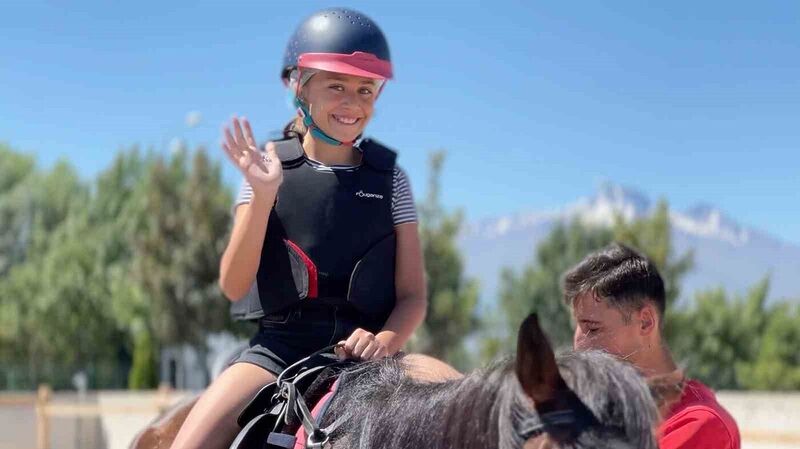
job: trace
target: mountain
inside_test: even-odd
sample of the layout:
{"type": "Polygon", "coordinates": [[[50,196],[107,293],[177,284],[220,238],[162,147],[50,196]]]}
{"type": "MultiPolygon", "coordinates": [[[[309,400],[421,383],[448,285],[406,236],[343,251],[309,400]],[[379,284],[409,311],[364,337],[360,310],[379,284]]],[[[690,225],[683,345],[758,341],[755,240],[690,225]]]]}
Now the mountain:
{"type": "MultiPolygon", "coordinates": [[[[685,276],[681,295],[688,299],[696,290],[722,286],[730,292],[742,292],[769,273],[771,281],[770,299],[787,298],[800,302],[800,246],[784,242],[766,233],[741,224],[712,205],[702,203],[683,211],[670,211],[674,249],[677,255],[693,249],[695,265],[692,271],[685,276]]],[[[467,224],[459,237],[459,244],[464,256],[466,273],[480,281],[483,301],[491,303],[496,296],[501,267],[522,267],[533,258],[537,244],[549,234],[555,224],[578,218],[586,223],[601,226],[610,226],[618,213],[626,220],[644,217],[653,212],[656,203],[645,195],[633,189],[610,183],[604,183],[593,196],[579,199],[573,203],[554,211],[524,212],[467,224]]]]}

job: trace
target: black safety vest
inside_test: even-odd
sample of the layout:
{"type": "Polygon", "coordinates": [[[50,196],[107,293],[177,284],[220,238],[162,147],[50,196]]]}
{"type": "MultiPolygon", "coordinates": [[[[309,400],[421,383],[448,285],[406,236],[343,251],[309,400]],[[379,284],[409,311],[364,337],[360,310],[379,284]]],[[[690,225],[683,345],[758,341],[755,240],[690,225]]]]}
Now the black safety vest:
{"type": "Polygon", "coordinates": [[[318,301],[326,303],[350,303],[377,328],[384,324],[395,305],[395,235],[391,208],[393,180],[396,153],[371,139],[364,139],[359,146],[363,154],[363,164],[354,170],[320,171],[309,165],[298,141],[289,139],[275,143],[283,166],[283,181],[279,189],[276,203],[271,211],[256,280],[258,298],[250,295],[233,304],[231,311],[234,319],[251,320],[294,307],[304,301],[318,301]]]}

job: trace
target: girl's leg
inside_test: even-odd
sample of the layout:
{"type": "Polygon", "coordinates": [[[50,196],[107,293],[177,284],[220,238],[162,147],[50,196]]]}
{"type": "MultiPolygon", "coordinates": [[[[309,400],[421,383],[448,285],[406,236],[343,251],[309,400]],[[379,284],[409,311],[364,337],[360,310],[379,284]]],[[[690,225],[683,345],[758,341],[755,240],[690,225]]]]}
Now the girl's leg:
{"type": "Polygon", "coordinates": [[[228,448],[240,430],[236,420],[238,416],[246,405],[261,387],[275,380],[275,375],[258,366],[248,363],[237,363],[227,368],[208,388],[201,396],[187,417],[170,449],[228,448]]]}

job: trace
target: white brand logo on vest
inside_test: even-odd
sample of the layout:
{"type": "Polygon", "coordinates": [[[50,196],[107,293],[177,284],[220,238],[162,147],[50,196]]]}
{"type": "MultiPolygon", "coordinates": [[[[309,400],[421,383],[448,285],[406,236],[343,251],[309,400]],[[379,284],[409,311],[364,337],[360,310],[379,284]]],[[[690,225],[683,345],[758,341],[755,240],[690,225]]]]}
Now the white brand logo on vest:
{"type": "Polygon", "coordinates": [[[362,191],[364,190],[360,190],[355,194],[357,197],[364,198],[370,198],[383,199],[384,197],[383,195],[374,193],[369,193],[362,191]]]}

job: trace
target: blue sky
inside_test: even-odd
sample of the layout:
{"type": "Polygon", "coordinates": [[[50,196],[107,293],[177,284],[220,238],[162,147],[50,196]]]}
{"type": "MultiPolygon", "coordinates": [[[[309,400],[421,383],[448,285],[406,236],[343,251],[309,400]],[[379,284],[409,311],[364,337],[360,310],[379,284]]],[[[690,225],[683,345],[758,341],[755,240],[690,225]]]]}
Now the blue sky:
{"type": "MultiPolygon", "coordinates": [[[[767,231],[789,242],[800,243],[800,2],[691,1],[537,2],[380,2],[348,2],[377,21],[389,38],[397,77],[385,90],[367,133],[398,149],[417,196],[425,195],[427,153],[442,148],[448,150],[443,193],[446,205],[463,208],[470,220],[524,210],[551,209],[592,193],[601,181],[609,180],[637,188],[652,197],[666,196],[677,210],[702,202],[715,204],[739,221],[767,231]]],[[[0,18],[0,140],[35,154],[44,167],[63,157],[72,161],[87,178],[105,168],[117,150],[136,144],[165,150],[173,137],[208,146],[218,156],[219,125],[234,113],[251,117],[257,136],[265,139],[291,116],[278,75],[283,48],[293,28],[305,15],[331,4],[313,1],[293,2],[66,2],[4,1],[0,18]],[[203,121],[193,129],[184,124],[189,111],[200,111],[203,121]]],[[[226,177],[233,186],[238,180],[233,169],[226,166],[226,177]]]]}

